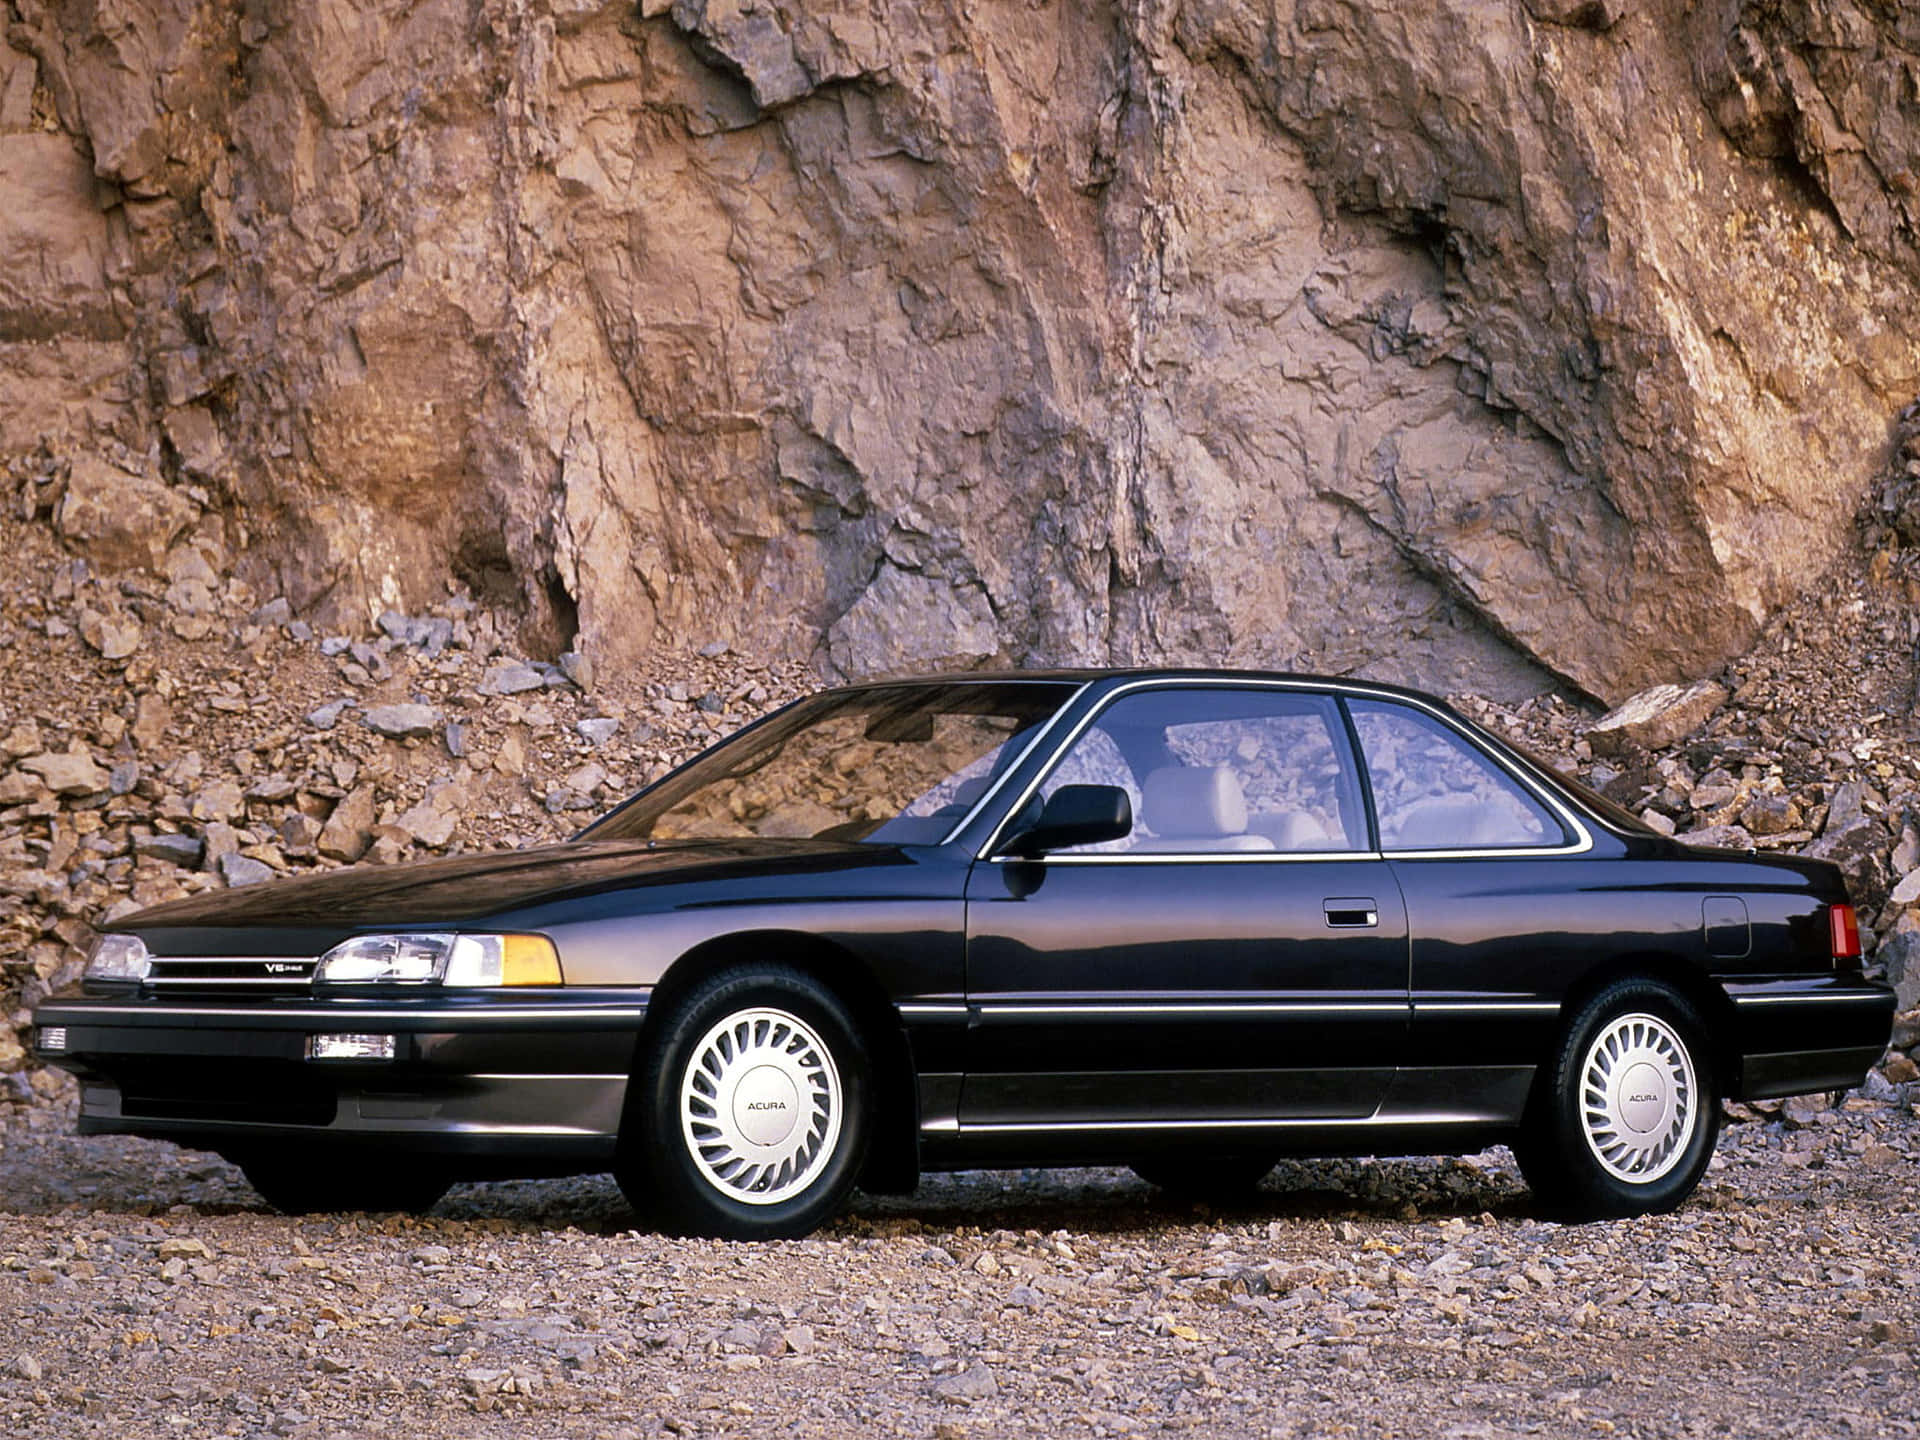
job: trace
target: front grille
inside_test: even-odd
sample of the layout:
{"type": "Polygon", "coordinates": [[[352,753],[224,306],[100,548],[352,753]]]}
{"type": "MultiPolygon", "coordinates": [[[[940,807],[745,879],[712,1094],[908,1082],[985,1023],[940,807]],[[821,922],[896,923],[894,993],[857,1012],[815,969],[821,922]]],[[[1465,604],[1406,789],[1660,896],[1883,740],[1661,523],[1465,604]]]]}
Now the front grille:
{"type": "Polygon", "coordinates": [[[188,990],[206,993],[248,993],[301,992],[307,990],[318,961],[312,957],[176,957],[156,956],[151,959],[147,983],[157,990],[170,992],[188,990]]]}

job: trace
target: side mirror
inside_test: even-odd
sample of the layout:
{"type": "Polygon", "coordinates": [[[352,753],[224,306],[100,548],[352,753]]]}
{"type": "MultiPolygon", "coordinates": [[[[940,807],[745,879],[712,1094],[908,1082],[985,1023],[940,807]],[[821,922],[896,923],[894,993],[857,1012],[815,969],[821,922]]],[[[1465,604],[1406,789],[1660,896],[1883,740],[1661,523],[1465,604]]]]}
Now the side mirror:
{"type": "Polygon", "coordinates": [[[1004,853],[1026,859],[1054,850],[1121,839],[1130,834],[1133,827],[1132,809],[1127,791],[1121,787],[1101,785],[1064,785],[1047,800],[1036,822],[1015,834],[1003,847],[1004,853]]]}

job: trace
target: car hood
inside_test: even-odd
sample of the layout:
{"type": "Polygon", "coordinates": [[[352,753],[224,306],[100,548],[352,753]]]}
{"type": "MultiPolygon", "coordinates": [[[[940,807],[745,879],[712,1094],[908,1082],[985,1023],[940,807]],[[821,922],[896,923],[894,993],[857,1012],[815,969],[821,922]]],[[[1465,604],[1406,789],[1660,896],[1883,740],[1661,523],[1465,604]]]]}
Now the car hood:
{"type": "Polygon", "coordinates": [[[467,855],[388,866],[369,864],[195,896],[128,915],[105,929],[138,932],[170,928],[248,927],[357,929],[395,925],[456,925],[531,906],[602,891],[746,876],[770,878],[904,863],[899,847],[799,839],[747,839],[684,841],[573,841],[534,848],[467,855]]]}

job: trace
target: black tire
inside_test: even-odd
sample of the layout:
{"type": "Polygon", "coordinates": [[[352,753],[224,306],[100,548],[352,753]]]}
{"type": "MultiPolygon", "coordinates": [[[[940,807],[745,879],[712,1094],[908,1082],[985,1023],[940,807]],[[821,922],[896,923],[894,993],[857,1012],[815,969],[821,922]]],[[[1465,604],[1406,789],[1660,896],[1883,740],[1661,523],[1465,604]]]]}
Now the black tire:
{"type": "Polygon", "coordinates": [[[1175,1151],[1138,1158],[1129,1166],[1138,1177],[1179,1199],[1229,1203],[1247,1200],[1273,1168],[1277,1158],[1269,1152],[1213,1151],[1175,1151]]]}
{"type": "Polygon", "coordinates": [[[1609,985],[1574,1013],[1535,1085],[1523,1130],[1512,1149],[1541,1209],[1564,1219],[1588,1220],[1662,1213],[1677,1208],[1695,1190],[1711,1158],[1720,1126],[1719,1088],[1704,1026],[1690,1001],[1669,987],[1649,979],[1625,979],[1609,985]]]}
{"type": "Polygon", "coordinates": [[[855,1022],[840,998],[813,976],[785,964],[757,963],[719,971],[683,997],[652,1035],[629,1102],[615,1174],[630,1204],[673,1233],[737,1239],[797,1238],[811,1232],[840,1212],[863,1166],[870,1124],[870,1061],[855,1022]]]}
{"type": "Polygon", "coordinates": [[[337,1156],[309,1151],[273,1150],[251,1152],[233,1157],[254,1189],[276,1210],[291,1215],[332,1212],[422,1212],[431,1208],[448,1190],[451,1178],[436,1170],[396,1157],[373,1153],[362,1156],[337,1156]]]}

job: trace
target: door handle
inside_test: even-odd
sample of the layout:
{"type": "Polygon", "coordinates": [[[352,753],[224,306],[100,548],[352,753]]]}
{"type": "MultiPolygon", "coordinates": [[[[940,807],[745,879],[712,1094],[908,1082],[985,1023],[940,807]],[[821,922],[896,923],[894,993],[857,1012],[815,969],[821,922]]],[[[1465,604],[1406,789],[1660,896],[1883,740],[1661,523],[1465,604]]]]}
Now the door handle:
{"type": "Polygon", "coordinates": [[[1379,921],[1377,902],[1369,897],[1336,897],[1324,899],[1323,910],[1327,925],[1332,928],[1376,928],[1379,921]]]}

